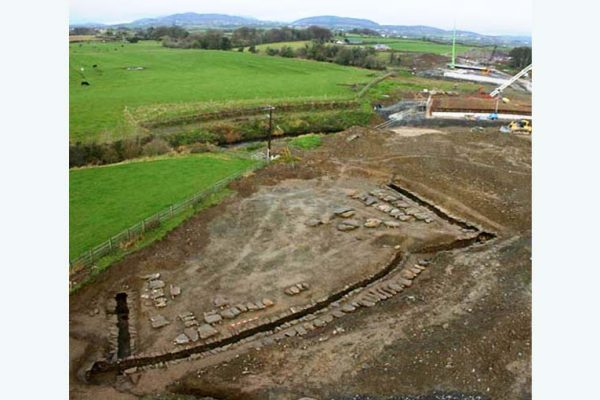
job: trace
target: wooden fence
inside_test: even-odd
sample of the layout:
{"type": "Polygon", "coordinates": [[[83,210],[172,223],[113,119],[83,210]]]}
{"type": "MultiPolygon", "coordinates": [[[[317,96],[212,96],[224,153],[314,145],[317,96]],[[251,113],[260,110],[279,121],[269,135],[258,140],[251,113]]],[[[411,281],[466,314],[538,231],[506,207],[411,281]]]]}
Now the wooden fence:
{"type": "Polygon", "coordinates": [[[146,232],[158,227],[164,222],[205,200],[209,196],[217,192],[222,189],[232,181],[253,170],[263,165],[259,164],[247,169],[240,171],[220,180],[211,186],[180,202],[172,205],[153,215],[144,219],[123,231],[111,237],[104,242],[90,249],[74,259],[69,260],[70,273],[77,272],[84,268],[88,268],[94,265],[95,261],[110,254],[114,251],[122,247],[123,243],[131,243],[139,238],[146,232]]]}

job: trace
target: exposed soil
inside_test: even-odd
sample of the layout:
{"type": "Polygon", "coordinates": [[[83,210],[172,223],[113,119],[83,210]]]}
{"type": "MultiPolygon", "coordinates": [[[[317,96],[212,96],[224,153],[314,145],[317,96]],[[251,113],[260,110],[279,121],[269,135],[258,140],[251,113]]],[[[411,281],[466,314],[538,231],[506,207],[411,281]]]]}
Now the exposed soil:
{"type": "MultiPolygon", "coordinates": [[[[276,163],[230,186],[238,193],[217,206],[204,210],[167,235],[165,239],[115,264],[94,283],[70,297],[71,398],[127,398],[167,392],[227,399],[300,399],[303,395],[319,399],[441,398],[506,399],[530,398],[531,302],[531,138],[501,134],[494,128],[475,133],[463,128],[417,131],[402,127],[394,132],[354,128],[324,138],[324,146],[310,152],[296,152],[301,160],[294,163],[276,163]],[[258,339],[192,360],[186,359],[164,368],[139,370],[85,382],[86,373],[95,361],[119,359],[110,345],[115,293],[128,292],[137,342],[132,357],[166,353],[180,348],[172,340],[184,330],[176,315],[191,310],[202,321],[203,313],[215,308],[213,300],[221,294],[234,303],[270,298],[276,305],[215,324],[221,338],[275,317],[289,308],[309,305],[381,269],[396,254],[409,266],[424,258],[431,261],[410,287],[373,307],[363,307],[307,334],[271,341],[258,339]],[[433,250],[445,244],[471,237],[473,233],[432,213],[430,223],[415,219],[402,222],[399,228],[378,227],[339,231],[336,226],[345,219],[333,215],[337,207],[348,206],[355,210],[354,220],[389,219],[384,213],[348,196],[352,190],[367,192],[392,182],[411,191],[446,213],[498,236],[494,240],[446,251],[433,250]],[[142,276],[160,271],[163,282],[180,287],[182,293],[159,310],[144,296],[146,283],[142,276]],[[284,289],[299,282],[307,282],[311,288],[295,296],[284,295],[284,289]],[[171,324],[158,329],[151,328],[149,318],[157,314],[165,315],[171,324]],[[313,227],[306,223],[313,218],[323,222],[313,227]]],[[[411,204],[416,209],[426,212],[426,207],[411,204]]]]}

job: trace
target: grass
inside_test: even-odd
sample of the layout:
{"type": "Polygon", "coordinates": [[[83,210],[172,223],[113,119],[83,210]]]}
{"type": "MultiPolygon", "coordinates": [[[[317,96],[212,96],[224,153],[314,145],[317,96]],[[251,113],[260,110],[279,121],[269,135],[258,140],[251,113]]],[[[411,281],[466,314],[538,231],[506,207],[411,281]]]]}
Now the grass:
{"type": "MultiPolygon", "coordinates": [[[[413,39],[389,38],[380,38],[371,36],[347,35],[349,39],[359,39],[363,42],[359,45],[365,45],[384,44],[397,51],[410,52],[429,53],[441,55],[451,55],[452,51],[452,47],[451,44],[444,44],[421,40],[413,39]]],[[[456,49],[457,55],[463,54],[474,47],[461,44],[457,44],[456,49]]]]}
{"type": "Polygon", "coordinates": [[[135,242],[127,249],[118,248],[110,254],[95,261],[94,265],[89,271],[82,281],[73,283],[70,292],[72,293],[86,285],[93,282],[95,278],[112,265],[122,259],[129,254],[136,252],[163,238],[172,230],[199,211],[219,203],[226,197],[234,193],[229,189],[225,188],[208,196],[196,206],[188,209],[163,223],[155,229],[146,232],[140,239],[135,242]]]}
{"type": "Polygon", "coordinates": [[[311,41],[309,40],[307,41],[298,41],[282,42],[268,43],[257,45],[255,46],[257,50],[261,53],[266,53],[266,48],[271,48],[279,50],[283,47],[290,47],[295,50],[303,47],[307,45],[310,45],[311,41]]]}
{"type": "Polygon", "coordinates": [[[299,148],[307,150],[314,149],[321,145],[321,135],[315,134],[305,134],[307,135],[302,135],[294,138],[289,141],[290,146],[299,148]]]}
{"type": "Polygon", "coordinates": [[[83,252],[145,218],[210,186],[222,178],[255,165],[255,161],[224,154],[197,154],[185,156],[167,157],[155,160],[131,162],[117,165],[70,170],[70,258],[77,257],[83,252]]]}
{"type": "Polygon", "coordinates": [[[165,48],[153,41],[134,43],[76,43],[70,45],[69,91],[70,95],[70,138],[71,142],[112,141],[134,134],[127,131],[127,118],[129,110],[137,107],[160,104],[179,104],[191,102],[289,98],[323,98],[353,94],[350,85],[367,81],[370,71],[327,63],[278,57],[265,57],[247,52],[173,49],[165,48]],[[128,70],[127,67],[142,66],[144,70],[128,70]],[[88,81],[91,86],[80,86],[83,79],[88,81]]]}

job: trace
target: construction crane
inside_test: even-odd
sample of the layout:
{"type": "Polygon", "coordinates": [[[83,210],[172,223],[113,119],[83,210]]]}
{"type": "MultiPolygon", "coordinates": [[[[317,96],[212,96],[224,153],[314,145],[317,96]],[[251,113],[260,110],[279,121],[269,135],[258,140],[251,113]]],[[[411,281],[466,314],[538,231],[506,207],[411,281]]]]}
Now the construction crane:
{"type": "Polygon", "coordinates": [[[518,73],[501,85],[495,89],[490,93],[491,98],[495,98],[504,91],[504,90],[526,74],[532,69],[532,64],[530,64],[530,65],[526,67],[518,73]]]}

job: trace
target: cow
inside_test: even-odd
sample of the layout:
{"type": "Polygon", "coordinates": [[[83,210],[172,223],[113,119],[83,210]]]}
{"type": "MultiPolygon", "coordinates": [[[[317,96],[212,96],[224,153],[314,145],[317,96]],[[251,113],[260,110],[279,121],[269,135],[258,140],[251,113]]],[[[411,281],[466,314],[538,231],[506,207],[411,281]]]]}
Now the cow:
{"type": "Polygon", "coordinates": [[[81,81],[81,86],[90,86],[90,83],[89,82],[84,80],[85,81],[81,81]]]}

